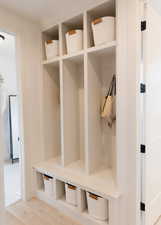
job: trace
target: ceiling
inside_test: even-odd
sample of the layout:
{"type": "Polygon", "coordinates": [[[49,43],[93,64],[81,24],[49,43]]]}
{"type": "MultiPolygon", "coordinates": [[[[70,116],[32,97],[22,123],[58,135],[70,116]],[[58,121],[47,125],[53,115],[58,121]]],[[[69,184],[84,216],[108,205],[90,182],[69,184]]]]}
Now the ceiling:
{"type": "Polygon", "coordinates": [[[46,24],[52,21],[56,22],[65,18],[70,17],[70,15],[74,15],[82,11],[87,8],[93,7],[95,5],[99,3],[104,2],[104,0],[0,0],[0,6],[8,9],[13,11],[18,14],[22,15],[34,21],[39,22],[43,24],[46,24]]]}

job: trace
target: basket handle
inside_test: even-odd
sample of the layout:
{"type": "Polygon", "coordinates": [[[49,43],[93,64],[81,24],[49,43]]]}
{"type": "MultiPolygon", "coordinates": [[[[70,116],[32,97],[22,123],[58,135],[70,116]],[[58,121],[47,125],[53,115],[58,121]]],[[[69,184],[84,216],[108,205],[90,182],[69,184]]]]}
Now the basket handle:
{"type": "Polygon", "coordinates": [[[98,199],[99,196],[95,195],[96,194],[89,193],[89,197],[95,200],[99,200],[98,199]]]}
{"type": "Polygon", "coordinates": [[[49,44],[53,43],[53,40],[47,40],[46,43],[49,44]]]}
{"type": "Polygon", "coordinates": [[[53,179],[54,178],[44,174],[43,177],[46,181],[47,180],[53,179]]]}
{"type": "Polygon", "coordinates": [[[94,25],[98,24],[102,22],[102,18],[98,18],[96,19],[92,22],[94,25]]]}
{"type": "Polygon", "coordinates": [[[76,190],[76,187],[72,185],[68,184],[67,184],[69,189],[74,190],[76,190]]]}
{"type": "Polygon", "coordinates": [[[68,34],[71,35],[76,34],[76,30],[72,30],[68,31],[68,34]]]}

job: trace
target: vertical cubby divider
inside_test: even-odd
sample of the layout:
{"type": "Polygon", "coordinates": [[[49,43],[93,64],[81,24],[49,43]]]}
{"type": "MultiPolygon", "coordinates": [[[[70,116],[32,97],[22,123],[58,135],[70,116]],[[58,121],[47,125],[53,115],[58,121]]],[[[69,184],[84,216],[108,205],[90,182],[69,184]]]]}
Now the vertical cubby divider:
{"type": "Polygon", "coordinates": [[[84,50],[87,50],[88,46],[88,32],[87,19],[87,12],[85,11],[83,15],[83,19],[84,29],[84,50]]]}
{"type": "Polygon", "coordinates": [[[85,212],[83,211],[87,210],[87,202],[86,195],[86,191],[82,190],[83,189],[78,188],[77,192],[78,204],[78,210],[81,212],[85,212]]]}
{"type": "Polygon", "coordinates": [[[65,198],[65,183],[64,182],[57,179],[56,179],[54,184],[55,186],[55,199],[58,200],[64,198],[65,198]]]}
{"type": "Polygon", "coordinates": [[[87,11],[86,14],[86,24],[87,32],[86,39],[87,43],[86,41],[86,47],[89,48],[93,46],[93,36],[91,28],[91,22],[92,20],[90,15],[87,11]]]}
{"type": "Polygon", "coordinates": [[[58,27],[59,25],[59,52],[60,58],[63,54],[63,40],[62,27],[62,23],[59,23],[58,27]]]}
{"type": "Polygon", "coordinates": [[[61,132],[61,156],[62,164],[63,168],[65,164],[65,160],[64,156],[65,158],[64,147],[64,101],[63,97],[64,95],[63,86],[64,88],[63,79],[63,62],[64,61],[60,60],[60,88],[61,86],[60,95],[60,116],[61,132]]]}
{"type": "Polygon", "coordinates": [[[85,160],[86,164],[85,164],[86,166],[86,173],[89,174],[90,174],[89,159],[89,140],[88,136],[89,138],[88,131],[88,121],[89,123],[88,116],[88,108],[89,110],[88,105],[88,60],[87,53],[85,53],[84,56],[84,93],[85,91],[84,98],[84,104],[85,108],[84,112],[85,118],[84,122],[85,122],[84,130],[85,136],[85,152],[86,162],[85,160]]]}

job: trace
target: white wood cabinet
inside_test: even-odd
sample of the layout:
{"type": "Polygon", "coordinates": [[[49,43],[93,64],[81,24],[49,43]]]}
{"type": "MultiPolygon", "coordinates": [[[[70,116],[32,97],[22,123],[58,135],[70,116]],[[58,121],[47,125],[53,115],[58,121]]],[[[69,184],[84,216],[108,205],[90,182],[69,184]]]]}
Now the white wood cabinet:
{"type": "MultiPolygon", "coordinates": [[[[115,213],[110,212],[108,221],[103,222],[95,220],[88,215],[87,206],[80,213],[80,217],[76,216],[77,219],[82,217],[86,220],[86,215],[88,219],[86,223],[96,224],[98,223],[116,225],[114,216],[118,214],[116,205],[119,204],[120,194],[117,184],[117,163],[116,136],[117,122],[110,128],[100,115],[100,109],[104,98],[107,93],[112,77],[117,72],[116,64],[117,56],[117,39],[109,43],[95,47],[93,40],[91,22],[98,17],[107,16],[113,16],[117,18],[115,1],[110,0],[95,8],[88,10],[81,14],[73,18],[47,29],[42,32],[44,80],[44,136],[45,140],[44,161],[34,166],[38,174],[36,175],[38,183],[37,189],[39,197],[44,199],[45,194],[43,190],[42,181],[40,183],[41,174],[46,174],[53,177],[59,182],[63,182],[73,184],[80,190],[79,193],[91,192],[105,198],[109,201],[109,211],[115,211],[115,213]],[[83,29],[83,50],[70,55],[67,54],[67,49],[65,37],[66,32],[72,29],[83,29]],[[59,56],[50,60],[46,60],[44,42],[54,38],[60,40],[60,51],[59,56]]],[[[84,199],[78,207],[78,211],[85,204],[86,196],[79,198],[84,199]]],[[[68,211],[72,209],[66,204],[68,211]]],[[[49,200],[55,202],[59,200],[49,200]]]]}
{"type": "Polygon", "coordinates": [[[70,215],[83,224],[126,225],[152,225],[160,214],[160,199],[152,205],[153,201],[161,191],[160,176],[154,176],[160,168],[159,164],[159,138],[160,110],[158,98],[161,82],[159,76],[161,56],[156,46],[160,46],[160,29],[155,25],[159,17],[157,13],[148,8],[145,19],[141,12],[145,5],[150,8],[149,4],[141,1],[109,0],[94,8],[87,10],[79,15],[62,22],[42,31],[44,83],[44,161],[34,165],[35,177],[37,181],[36,192],[38,197],[70,215]],[[95,47],[92,34],[91,21],[101,16],[116,16],[116,41],[95,47]],[[116,102],[116,124],[110,129],[100,116],[100,108],[113,74],[116,74],[117,89],[116,102]],[[87,190],[108,200],[109,205],[108,211],[109,219],[103,222],[93,219],[88,213],[85,194],[87,190]],[[81,51],[68,55],[65,38],[65,33],[70,30],[83,28],[84,46],[81,51]],[[42,174],[52,176],[61,187],[61,197],[57,188],[56,199],[47,197],[43,191],[42,174]],[[46,60],[44,46],[44,40],[49,40],[55,38],[60,40],[59,56],[50,60],[46,60]],[[64,188],[65,182],[78,187],[78,207],[69,206],[66,202],[64,188]],[[140,82],[147,82],[146,107],[141,99],[140,87],[140,82]],[[142,18],[147,20],[147,26],[152,28],[146,30],[146,38],[140,27],[142,18]],[[146,142],[148,150],[148,157],[141,156],[140,145],[146,142]],[[141,123],[142,107],[145,111],[144,118],[144,140],[140,127],[141,123]],[[148,209],[147,213],[140,213],[140,201],[144,201],[148,209]],[[156,80],[153,81],[153,72],[156,73],[156,80]],[[154,47],[149,45],[155,42],[154,47]],[[144,77],[142,71],[145,67],[144,77]],[[158,128],[153,127],[158,123],[158,128]],[[145,195],[143,193],[146,188],[145,195]]]}

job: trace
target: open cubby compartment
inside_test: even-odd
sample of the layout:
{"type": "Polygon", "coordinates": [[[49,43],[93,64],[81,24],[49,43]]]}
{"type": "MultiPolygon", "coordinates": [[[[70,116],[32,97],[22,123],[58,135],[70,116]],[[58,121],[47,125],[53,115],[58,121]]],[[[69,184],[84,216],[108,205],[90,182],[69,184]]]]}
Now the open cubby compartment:
{"type": "MultiPolygon", "coordinates": [[[[43,193],[47,196],[45,197],[50,197],[51,199],[55,199],[55,200],[62,196],[63,194],[64,196],[65,190],[65,185],[63,189],[63,183],[58,180],[53,176],[50,176],[46,174],[39,172],[35,170],[36,176],[36,191],[40,193],[43,193]],[[45,190],[44,176],[46,176],[53,180],[52,181],[51,186],[52,184],[52,190],[50,186],[49,188],[48,186],[48,190],[50,188],[51,191],[50,196],[45,190]]],[[[48,185],[50,185],[49,183],[48,185]]]]}
{"type": "Polygon", "coordinates": [[[108,16],[116,16],[115,4],[115,0],[108,0],[108,1],[88,11],[87,12],[87,47],[89,48],[94,46],[94,42],[92,28],[91,24],[93,20],[97,19],[101,17],[108,16]]]}
{"type": "MultiPolygon", "coordinates": [[[[43,50],[42,48],[43,52],[43,60],[47,60],[46,55],[45,45],[45,41],[52,40],[59,40],[59,25],[56,25],[48,29],[43,31],[42,34],[42,44],[43,50]]],[[[59,56],[60,54],[60,47],[59,48],[59,56]]],[[[59,45],[60,46],[60,42],[59,45]]]]}
{"type": "Polygon", "coordinates": [[[48,160],[52,158],[55,158],[55,164],[61,164],[61,141],[60,120],[60,78],[59,74],[60,68],[59,61],[54,64],[48,65],[44,65],[44,80],[43,84],[44,90],[44,108],[43,106],[44,114],[44,147],[44,160],[48,160]]]}
{"type": "Polygon", "coordinates": [[[83,55],[79,55],[79,56],[67,59],[63,61],[63,106],[64,126],[63,130],[64,132],[63,137],[64,135],[64,165],[69,168],[75,171],[80,172],[84,172],[85,168],[85,160],[84,137],[84,59],[83,55]]]}
{"type": "Polygon", "coordinates": [[[78,188],[77,193],[78,206],[78,210],[82,213],[87,211],[87,204],[86,191],[80,188],[78,188]]]}
{"type": "Polygon", "coordinates": [[[115,123],[113,124],[112,128],[109,127],[105,119],[101,119],[101,107],[106,96],[109,88],[110,83],[115,72],[116,64],[116,50],[115,46],[110,48],[104,49],[100,51],[92,52],[88,53],[87,62],[88,60],[88,65],[87,72],[88,70],[87,81],[87,85],[85,89],[85,94],[87,97],[87,105],[86,103],[88,117],[87,115],[88,122],[86,120],[87,126],[87,136],[88,140],[87,144],[88,152],[88,167],[89,173],[96,173],[98,177],[102,177],[102,179],[106,179],[107,177],[111,177],[111,173],[115,175],[116,163],[115,164],[116,155],[116,151],[115,144],[116,140],[115,123]]]}
{"type": "Polygon", "coordinates": [[[84,31],[83,18],[83,14],[81,14],[73,18],[66,21],[67,22],[62,23],[62,53],[63,55],[67,55],[67,51],[66,38],[66,33],[71,30],[76,29],[83,29],[83,33],[84,31]]]}
{"type": "Polygon", "coordinates": [[[86,210],[87,212],[87,204],[86,191],[77,186],[74,185],[68,182],[65,185],[65,201],[64,198],[63,197],[64,202],[66,202],[67,205],[76,209],[81,213],[85,212],[86,210]],[[68,189],[68,184],[71,187],[69,188],[68,189]]]}
{"type": "Polygon", "coordinates": [[[104,224],[108,224],[109,218],[109,200],[106,199],[101,196],[99,196],[95,194],[90,192],[86,192],[87,206],[87,210],[86,208],[85,214],[86,214],[92,218],[97,221],[103,222],[104,224]]]}
{"type": "Polygon", "coordinates": [[[77,186],[74,185],[68,182],[65,184],[66,201],[67,204],[73,207],[77,208],[78,206],[78,190],[77,186]]]}
{"type": "Polygon", "coordinates": [[[54,186],[55,185],[56,200],[60,200],[65,201],[65,183],[63,181],[56,179],[55,182],[54,186]]]}
{"type": "Polygon", "coordinates": [[[35,171],[36,181],[36,191],[43,191],[44,193],[44,185],[43,174],[37,171],[35,171]]]}

